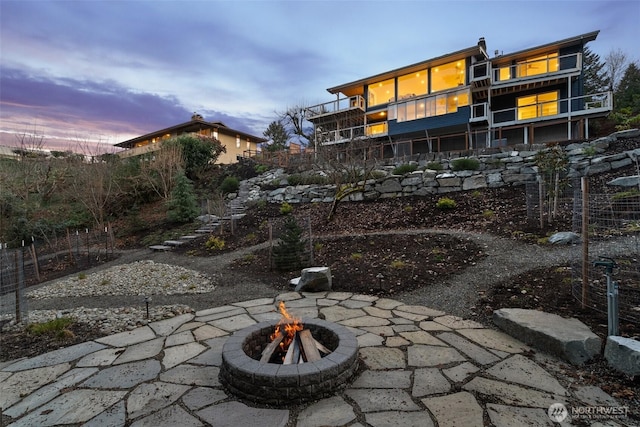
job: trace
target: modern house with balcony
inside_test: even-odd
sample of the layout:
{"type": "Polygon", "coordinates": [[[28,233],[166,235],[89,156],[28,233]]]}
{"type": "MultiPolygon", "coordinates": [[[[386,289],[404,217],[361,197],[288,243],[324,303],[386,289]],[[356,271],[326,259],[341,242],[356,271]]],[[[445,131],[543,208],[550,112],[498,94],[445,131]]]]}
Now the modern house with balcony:
{"type": "Polygon", "coordinates": [[[612,108],[612,93],[584,93],[583,52],[586,43],[595,40],[599,31],[589,33],[508,54],[495,53],[490,59],[484,37],[475,46],[327,89],[336,100],[309,107],[306,116],[314,126],[315,146],[346,143],[362,138],[381,147],[381,156],[386,158],[436,152],[478,149],[508,145],[559,142],[588,137],[588,122],[590,118],[605,116],[612,108]]]}
{"type": "Polygon", "coordinates": [[[186,134],[196,134],[215,138],[220,141],[227,151],[218,157],[216,164],[229,164],[237,162],[238,157],[242,157],[245,151],[256,152],[259,145],[267,140],[241,131],[232,129],[220,122],[206,122],[200,114],[194,114],[190,121],[156,131],[116,144],[114,146],[126,149],[117,153],[122,158],[143,155],[158,150],[162,141],[186,134]]]}

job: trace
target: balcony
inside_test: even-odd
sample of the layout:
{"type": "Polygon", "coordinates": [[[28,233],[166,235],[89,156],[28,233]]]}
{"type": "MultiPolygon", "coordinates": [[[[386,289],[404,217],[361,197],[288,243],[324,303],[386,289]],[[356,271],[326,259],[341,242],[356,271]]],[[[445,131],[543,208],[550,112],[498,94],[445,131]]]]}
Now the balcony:
{"type": "Polygon", "coordinates": [[[388,125],[386,121],[371,124],[358,126],[336,130],[329,130],[325,131],[321,129],[316,128],[316,143],[319,145],[329,145],[345,143],[353,140],[386,136],[388,132],[388,125]]]}
{"type": "Polygon", "coordinates": [[[490,118],[492,126],[506,126],[562,118],[581,116],[600,116],[612,110],[612,92],[603,92],[596,94],[557,100],[549,102],[543,102],[522,107],[516,107],[492,112],[488,110],[488,106],[485,102],[472,105],[470,122],[475,123],[486,121],[490,118]]]}
{"type": "Polygon", "coordinates": [[[474,92],[484,92],[485,96],[490,85],[493,96],[517,90],[522,90],[535,87],[555,81],[568,75],[579,74],[582,68],[582,54],[577,53],[567,55],[526,61],[513,65],[498,67],[492,67],[489,62],[474,63],[469,69],[470,82],[474,92]]]}
{"type": "Polygon", "coordinates": [[[365,107],[364,97],[357,95],[355,96],[342,98],[332,101],[305,108],[308,114],[307,119],[311,121],[322,117],[355,110],[364,113],[365,107]]]}

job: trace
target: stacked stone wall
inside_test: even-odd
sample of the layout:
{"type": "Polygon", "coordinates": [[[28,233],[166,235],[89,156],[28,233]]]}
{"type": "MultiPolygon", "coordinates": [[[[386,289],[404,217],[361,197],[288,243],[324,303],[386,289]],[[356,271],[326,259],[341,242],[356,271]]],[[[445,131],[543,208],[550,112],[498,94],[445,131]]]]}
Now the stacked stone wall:
{"type": "MultiPolygon", "coordinates": [[[[538,181],[538,168],[535,163],[536,154],[545,147],[524,146],[522,150],[512,149],[493,154],[474,156],[480,164],[477,170],[453,171],[453,163],[456,159],[452,157],[435,160],[442,166],[440,170],[428,169],[434,160],[429,161],[416,162],[417,170],[404,175],[393,175],[393,166],[381,168],[373,174],[380,177],[360,183],[364,186],[364,191],[351,194],[346,200],[353,201],[373,200],[383,198],[430,195],[508,186],[517,186],[538,181]]],[[[570,144],[564,147],[569,163],[569,178],[593,175],[631,165],[640,157],[640,149],[609,155],[603,155],[610,146],[620,139],[640,137],[640,129],[634,129],[615,133],[606,137],[587,142],[570,144]]],[[[270,203],[301,203],[332,202],[335,195],[335,187],[331,185],[288,185],[286,174],[281,170],[276,170],[244,182],[249,187],[247,202],[264,200],[270,203]],[[268,190],[262,188],[274,186],[274,181],[277,188],[268,190]]]]}

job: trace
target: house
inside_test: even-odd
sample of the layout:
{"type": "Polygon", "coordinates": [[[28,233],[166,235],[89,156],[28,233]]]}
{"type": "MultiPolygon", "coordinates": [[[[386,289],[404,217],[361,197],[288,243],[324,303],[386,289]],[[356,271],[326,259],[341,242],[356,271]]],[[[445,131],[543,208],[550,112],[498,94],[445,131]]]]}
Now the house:
{"type": "Polygon", "coordinates": [[[479,149],[507,145],[557,142],[588,137],[588,119],[604,116],[612,109],[612,93],[584,93],[583,52],[585,44],[596,39],[599,30],[585,34],[508,54],[495,53],[493,58],[489,57],[484,37],[471,47],[327,89],[329,93],[336,96],[335,100],[307,108],[306,115],[315,128],[315,146],[342,144],[359,139],[366,139],[381,146],[381,156],[388,158],[425,153],[479,149]]]}
{"type": "Polygon", "coordinates": [[[198,134],[218,139],[226,149],[226,153],[222,153],[217,160],[217,164],[229,164],[237,162],[238,157],[242,157],[244,152],[254,152],[258,151],[258,145],[266,141],[265,139],[240,131],[232,129],[220,122],[206,122],[200,114],[194,114],[190,121],[156,131],[116,144],[114,146],[126,149],[117,153],[122,158],[142,155],[159,149],[162,141],[182,135],[189,134],[198,134]]]}

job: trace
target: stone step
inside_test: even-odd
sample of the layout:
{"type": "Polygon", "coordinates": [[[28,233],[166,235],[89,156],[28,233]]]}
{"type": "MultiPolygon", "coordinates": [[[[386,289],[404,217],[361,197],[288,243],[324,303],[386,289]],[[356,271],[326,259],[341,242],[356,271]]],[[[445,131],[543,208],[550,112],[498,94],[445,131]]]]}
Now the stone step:
{"type": "Polygon", "coordinates": [[[185,241],[197,239],[200,236],[192,235],[185,235],[180,237],[180,240],[185,240],[185,241]]]}
{"type": "Polygon", "coordinates": [[[176,240],[167,240],[163,242],[163,245],[168,246],[179,246],[184,244],[185,243],[184,241],[176,240]]]}
{"type": "Polygon", "coordinates": [[[153,245],[149,246],[149,249],[153,251],[168,251],[172,249],[172,246],[162,245],[153,245]]]}
{"type": "Polygon", "coordinates": [[[493,316],[493,322],[501,329],[513,337],[539,350],[558,357],[575,365],[581,365],[595,356],[600,354],[601,344],[601,339],[590,330],[584,323],[574,318],[564,318],[555,314],[532,310],[513,308],[505,308],[494,311],[493,316]]]}

